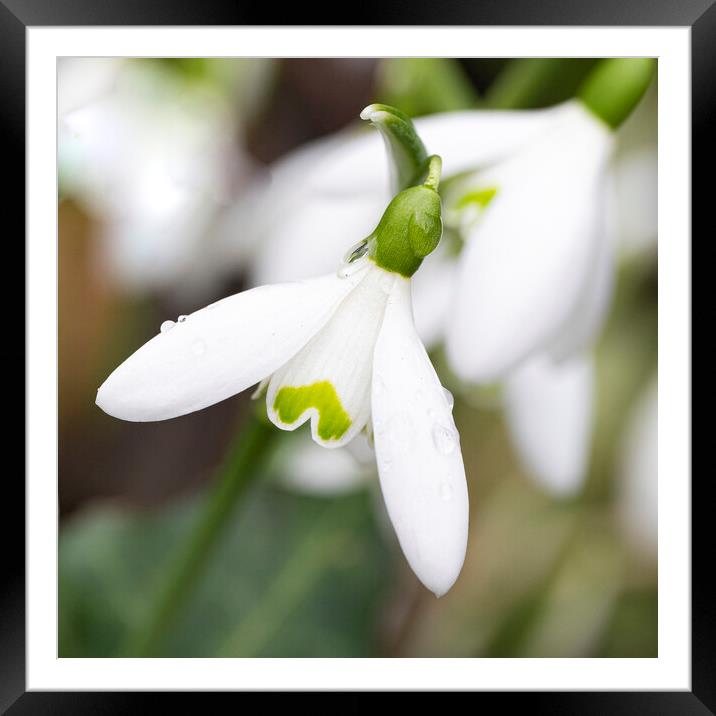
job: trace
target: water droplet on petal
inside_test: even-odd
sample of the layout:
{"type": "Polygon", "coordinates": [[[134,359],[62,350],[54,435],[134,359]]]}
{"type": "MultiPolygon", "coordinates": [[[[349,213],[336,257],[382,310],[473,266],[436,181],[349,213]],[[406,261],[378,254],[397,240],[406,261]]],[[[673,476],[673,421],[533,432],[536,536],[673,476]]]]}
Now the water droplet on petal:
{"type": "Polygon", "coordinates": [[[452,393],[447,389],[443,387],[443,391],[448,404],[449,409],[452,411],[454,406],[454,397],[452,393]]]}
{"type": "Polygon", "coordinates": [[[434,444],[439,453],[443,455],[449,455],[455,450],[458,441],[457,436],[454,430],[442,425],[438,424],[433,428],[432,435],[434,444]]]}
{"type": "Polygon", "coordinates": [[[343,258],[343,263],[349,264],[354,262],[365,256],[368,251],[368,239],[363,239],[350,248],[343,258]]]}
{"type": "Polygon", "coordinates": [[[203,355],[206,351],[206,346],[203,340],[197,338],[192,344],[191,349],[193,354],[197,356],[203,355]]]}
{"type": "Polygon", "coordinates": [[[449,501],[452,497],[453,493],[453,489],[451,485],[447,480],[443,480],[440,485],[439,492],[441,499],[445,501],[449,501]]]}
{"type": "Polygon", "coordinates": [[[186,315],[180,315],[177,320],[177,322],[182,323],[186,321],[188,316],[186,315]]]}
{"type": "Polygon", "coordinates": [[[160,331],[161,333],[165,333],[169,331],[176,325],[174,321],[170,320],[167,320],[162,323],[160,327],[160,331]]]}
{"type": "Polygon", "coordinates": [[[366,257],[368,250],[368,239],[363,239],[348,250],[343,259],[343,263],[338,271],[339,278],[347,278],[364,266],[366,257]]]}

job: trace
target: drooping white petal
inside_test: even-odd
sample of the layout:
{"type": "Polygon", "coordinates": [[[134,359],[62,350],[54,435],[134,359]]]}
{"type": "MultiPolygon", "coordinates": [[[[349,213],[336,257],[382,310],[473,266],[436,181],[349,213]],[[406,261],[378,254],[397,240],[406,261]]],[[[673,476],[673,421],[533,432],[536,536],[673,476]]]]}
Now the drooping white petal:
{"type": "Polygon", "coordinates": [[[505,407],[508,424],[516,449],[530,474],[544,487],[552,493],[559,496],[572,494],[579,489],[585,476],[592,419],[593,369],[592,357],[584,356],[562,363],[556,363],[548,356],[542,355],[529,360],[505,382],[505,407]]]}
{"type": "Polygon", "coordinates": [[[618,512],[621,525],[629,541],[642,555],[655,561],[658,553],[658,391],[655,379],[641,397],[630,418],[622,448],[618,474],[618,512]]]}
{"type": "Polygon", "coordinates": [[[374,441],[381,486],[387,509],[406,558],[419,579],[439,597],[447,591],[457,579],[465,557],[468,527],[468,494],[458,435],[446,395],[414,327],[410,300],[410,280],[398,278],[389,298],[382,327],[375,347],[372,398],[374,441]]]}
{"type": "Polygon", "coordinates": [[[443,162],[443,177],[482,168],[503,160],[527,147],[530,143],[536,141],[554,125],[559,122],[560,106],[552,108],[528,111],[482,110],[471,110],[431,115],[415,120],[416,129],[429,153],[439,153],[443,162]]]}
{"type": "Polygon", "coordinates": [[[614,238],[603,214],[595,221],[595,251],[591,268],[588,272],[572,311],[559,330],[555,339],[549,347],[549,352],[556,361],[565,360],[591,349],[600,332],[606,317],[612,296],[614,281],[614,238]]]}
{"type": "Polygon", "coordinates": [[[122,419],[141,422],[168,419],[204,408],[240,392],[274,372],[304,346],[332,315],[336,307],[355,285],[355,278],[340,279],[334,274],[309,281],[260,287],[228,297],[191,314],[145,344],[116,369],[99,388],[96,402],[106,413],[122,419]]]}
{"type": "Polygon", "coordinates": [[[367,259],[362,259],[365,266],[359,269],[359,283],[342,302],[326,325],[289,361],[272,375],[266,397],[268,414],[273,423],[282,429],[293,430],[310,419],[312,436],[317,443],[326,447],[339,447],[348,443],[364,428],[370,415],[370,385],[373,351],[385,309],[387,298],[386,288],[394,282],[394,275],[379,268],[367,259]]]}
{"type": "Polygon", "coordinates": [[[573,313],[594,266],[602,226],[600,217],[604,210],[604,175],[613,139],[608,129],[577,102],[561,106],[558,122],[552,124],[548,133],[522,154],[479,175],[485,186],[496,187],[498,191],[472,232],[462,256],[453,311],[448,322],[447,341],[448,355],[455,370],[463,379],[487,383],[503,377],[530,354],[544,350],[553,341],[573,313]]]}

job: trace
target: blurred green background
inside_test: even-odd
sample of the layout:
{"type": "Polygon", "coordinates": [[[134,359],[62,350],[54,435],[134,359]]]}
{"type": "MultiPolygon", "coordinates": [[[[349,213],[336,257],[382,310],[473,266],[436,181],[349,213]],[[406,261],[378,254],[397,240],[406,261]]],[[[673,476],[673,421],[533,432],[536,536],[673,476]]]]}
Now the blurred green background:
{"type": "MultiPolygon", "coordinates": [[[[471,531],[464,571],[452,590],[439,600],[422,587],[407,566],[382,508],[376,477],[339,496],[308,494],[289,487],[294,435],[281,434],[282,450],[257,477],[157,651],[160,656],[362,656],[645,657],[657,655],[657,555],[630,537],[629,521],[640,517],[624,510],[624,459],[631,418],[657,372],[657,263],[655,230],[646,245],[623,244],[611,312],[597,349],[597,407],[588,478],[578,497],[558,500],[541,491],[519,465],[492,394],[456,385],[439,350],[433,357],[443,382],[455,392],[455,419],[461,434],[471,502],[471,531]]],[[[116,258],[117,227],[129,219],[121,212],[106,212],[82,189],[82,167],[60,148],[59,227],[59,500],[61,520],[59,551],[59,657],[131,655],[126,651],[190,526],[227,451],[254,408],[246,393],[194,414],[161,423],[135,424],[114,420],[94,405],[95,390],[116,365],[154,334],[164,318],[189,312],[248,285],[241,259],[193,284],[180,274],[135,280],[132,259],[116,258]]],[[[392,103],[413,116],[472,107],[527,109],[548,106],[569,98],[596,60],[558,59],[528,60],[181,60],[116,61],[107,73],[134,73],[117,102],[131,103],[131,92],[146,71],[157,104],[200,100],[214,133],[221,131],[220,172],[227,182],[197,231],[200,252],[210,252],[220,221],[265,166],[298,146],[354,123],[362,107],[374,101],[392,103]]],[[[619,132],[617,156],[656,151],[656,87],[619,132]]],[[[66,73],[66,96],[81,96],[96,80],[102,94],[102,77],[83,60],[73,60],[58,70],[66,73]]],[[[196,156],[209,154],[200,137],[196,156]]],[[[121,148],[121,134],[107,138],[121,148]]],[[[197,169],[198,184],[209,170],[197,169]]]]}

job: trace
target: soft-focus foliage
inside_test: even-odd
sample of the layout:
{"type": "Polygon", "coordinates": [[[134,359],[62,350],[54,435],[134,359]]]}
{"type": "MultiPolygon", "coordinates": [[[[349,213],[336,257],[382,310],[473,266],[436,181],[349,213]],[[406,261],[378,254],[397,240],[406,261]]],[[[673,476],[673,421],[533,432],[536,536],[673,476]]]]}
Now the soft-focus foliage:
{"type": "MultiPolygon", "coordinates": [[[[297,256],[256,251],[263,236],[244,220],[272,168],[264,163],[342,128],[355,128],[360,110],[370,102],[391,102],[414,116],[481,106],[527,109],[550,106],[571,98],[594,60],[291,60],[253,64],[190,60],[66,61],[70,90],[60,96],[60,119],[78,111],[107,123],[108,138],[92,145],[99,153],[80,156],[60,142],[59,269],[59,338],[60,656],[111,656],[123,653],[197,513],[199,501],[247,416],[249,396],[245,394],[173,421],[135,425],[112,420],[94,405],[96,388],[120,361],[158,331],[160,324],[248,286],[263,275],[268,260],[287,272],[301,269],[297,256]],[[178,213],[159,211],[167,180],[180,183],[178,213]],[[155,187],[145,159],[161,170],[155,187]],[[78,176],[79,158],[93,174],[78,176]]],[[[160,651],[167,656],[652,656],[656,655],[656,558],[653,534],[657,474],[650,465],[657,356],[656,153],[656,86],[617,133],[608,216],[618,259],[614,297],[594,355],[596,409],[586,482],[577,494],[560,497],[540,488],[518,460],[502,408],[506,395],[497,387],[466,385],[451,372],[442,345],[445,292],[416,292],[415,319],[436,338],[431,355],[442,383],[453,392],[470,494],[470,531],[465,568],[451,592],[439,600],[421,587],[402,559],[378,489],[373,459],[361,445],[356,454],[307,446],[306,429],[281,435],[266,471],[240,508],[160,651]]],[[[338,265],[355,222],[377,222],[371,207],[309,214],[290,202],[266,217],[305,238],[318,223],[328,265],[338,265]]],[[[454,283],[453,264],[440,259],[461,248],[456,234],[448,233],[414,278],[438,286],[454,283]]],[[[334,167],[325,182],[338,186],[347,166],[334,167]]],[[[308,193],[301,173],[284,180],[308,193]]],[[[306,149],[320,162],[323,148],[306,149]]]]}

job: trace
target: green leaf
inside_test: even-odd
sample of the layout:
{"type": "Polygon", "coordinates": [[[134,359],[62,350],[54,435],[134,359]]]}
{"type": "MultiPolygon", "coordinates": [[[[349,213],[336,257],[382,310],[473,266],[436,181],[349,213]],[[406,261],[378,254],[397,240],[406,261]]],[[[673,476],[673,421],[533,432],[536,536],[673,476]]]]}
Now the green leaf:
{"type": "Polygon", "coordinates": [[[519,58],[511,61],[492,83],[485,96],[486,104],[492,109],[528,109],[546,107],[569,99],[574,96],[581,83],[597,62],[593,59],[571,58],[519,58]]]}
{"type": "Polygon", "coordinates": [[[578,96],[590,110],[612,128],[617,128],[628,117],[644,95],[656,72],[656,58],[610,58],[601,61],[589,75],[579,90],[578,96]]]}
{"type": "MultiPolygon", "coordinates": [[[[375,653],[374,635],[380,601],[390,584],[390,559],[374,521],[372,500],[367,492],[331,500],[293,495],[275,488],[260,487],[237,517],[207,567],[204,579],[166,639],[160,656],[195,657],[223,655],[263,656],[366,656],[375,653]]],[[[191,500],[154,515],[103,509],[79,517],[62,531],[60,542],[60,606],[59,651],[61,657],[95,657],[116,655],[134,625],[141,622],[148,599],[155,591],[165,563],[196,518],[198,500],[191,500]]]]}
{"type": "Polygon", "coordinates": [[[458,61],[450,58],[389,58],[381,61],[379,68],[377,96],[387,104],[400,107],[410,116],[415,117],[428,114],[469,109],[479,105],[480,100],[470,81],[458,61]]]}

